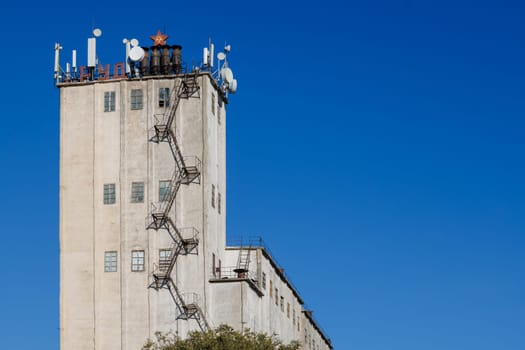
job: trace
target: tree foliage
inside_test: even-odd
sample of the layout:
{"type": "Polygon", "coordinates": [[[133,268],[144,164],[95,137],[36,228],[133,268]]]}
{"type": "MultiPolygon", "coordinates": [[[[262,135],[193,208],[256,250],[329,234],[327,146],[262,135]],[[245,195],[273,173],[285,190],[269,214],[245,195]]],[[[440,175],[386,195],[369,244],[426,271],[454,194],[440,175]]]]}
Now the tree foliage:
{"type": "Polygon", "coordinates": [[[286,345],[281,342],[274,336],[253,332],[248,330],[241,333],[226,325],[221,325],[216,329],[205,332],[191,332],[187,339],[183,339],[172,333],[165,333],[157,332],[155,340],[148,340],[141,350],[295,350],[299,349],[299,345],[296,341],[286,345]]]}

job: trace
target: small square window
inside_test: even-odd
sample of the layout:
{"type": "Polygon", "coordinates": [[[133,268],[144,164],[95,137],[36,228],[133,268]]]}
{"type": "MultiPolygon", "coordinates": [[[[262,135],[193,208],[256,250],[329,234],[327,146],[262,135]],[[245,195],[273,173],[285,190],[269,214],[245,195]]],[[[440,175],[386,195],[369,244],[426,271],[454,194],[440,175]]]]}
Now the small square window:
{"type": "Polygon", "coordinates": [[[171,255],[172,251],[169,249],[163,249],[159,250],[159,270],[163,272],[167,271],[170,265],[171,261],[171,255]]]}
{"type": "Polygon", "coordinates": [[[134,203],[143,203],[144,201],[144,182],[132,182],[131,195],[131,202],[134,203]]]}
{"type": "Polygon", "coordinates": [[[162,180],[160,181],[159,182],[159,201],[164,202],[162,201],[167,201],[169,197],[171,185],[171,180],[162,180]]]}
{"type": "Polygon", "coordinates": [[[115,204],[116,200],[116,195],[115,184],[104,184],[103,203],[106,204],[115,204]]]}
{"type": "Polygon", "coordinates": [[[117,252],[115,251],[106,251],[104,255],[104,272],[116,272],[117,270],[117,252]]]}
{"type": "Polygon", "coordinates": [[[132,89],[131,92],[131,110],[139,110],[143,109],[143,90],[139,89],[132,89]]]}
{"type": "Polygon", "coordinates": [[[111,91],[107,92],[104,92],[104,112],[111,112],[115,111],[115,91],[111,91]]]}
{"type": "Polygon", "coordinates": [[[145,254],[143,250],[135,250],[137,251],[132,251],[132,264],[131,269],[133,272],[137,272],[144,271],[144,256],[145,254]]]}
{"type": "Polygon", "coordinates": [[[170,89],[168,88],[160,88],[159,91],[159,96],[158,100],[159,104],[159,107],[168,107],[170,103],[169,98],[170,100],[170,89]]]}
{"type": "Polygon", "coordinates": [[[215,207],[215,185],[212,184],[211,191],[211,205],[214,209],[215,207]]]}

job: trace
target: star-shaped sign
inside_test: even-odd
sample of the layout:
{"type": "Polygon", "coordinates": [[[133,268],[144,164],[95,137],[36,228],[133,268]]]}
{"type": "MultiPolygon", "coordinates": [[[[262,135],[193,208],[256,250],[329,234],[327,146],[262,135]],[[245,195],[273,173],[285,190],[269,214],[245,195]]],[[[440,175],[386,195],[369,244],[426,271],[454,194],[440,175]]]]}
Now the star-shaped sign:
{"type": "Polygon", "coordinates": [[[154,41],[153,46],[166,45],[166,40],[168,39],[168,35],[162,34],[160,30],[159,29],[156,35],[155,35],[150,36],[150,39],[154,41]]]}

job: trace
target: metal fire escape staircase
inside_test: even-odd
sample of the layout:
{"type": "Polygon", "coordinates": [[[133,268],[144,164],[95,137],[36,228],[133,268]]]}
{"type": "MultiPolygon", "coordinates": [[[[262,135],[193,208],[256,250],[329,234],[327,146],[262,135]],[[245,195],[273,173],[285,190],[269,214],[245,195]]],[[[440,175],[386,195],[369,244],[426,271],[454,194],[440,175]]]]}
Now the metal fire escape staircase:
{"type": "Polygon", "coordinates": [[[156,290],[167,289],[179,311],[178,319],[195,319],[202,331],[211,329],[199,304],[197,295],[193,293],[181,293],[171,277],[177,258],[181,255],[187,255],[195,251],[199,243],[195,228],[190,228],[193,234],[189,237],[183,234],[182,230],[177,227],[174,220],[170,217],[170,213],[181,185],[187,185],[200,182],[200,160],[196,157],[183,157],[173,129],[176,114],[181,98],[187,99],[199,93],[199,87],[196,74],[187,74],[182,79],[179,85],[173,90],[169,99],[170,103],[165,113],[157,119],[154,128],[156,134],[149,140],[156,143],[164,142],[168,143],[174,159],[176,167],[169,186],[163,200],[159,206],[152,205],[152,209],[150,213],[148,228],[157,231],[161,229],[166,230],[173,241],[169,251],[169,264],[163,268],[154,269],[152,282],[149,287],[156,290]]]}

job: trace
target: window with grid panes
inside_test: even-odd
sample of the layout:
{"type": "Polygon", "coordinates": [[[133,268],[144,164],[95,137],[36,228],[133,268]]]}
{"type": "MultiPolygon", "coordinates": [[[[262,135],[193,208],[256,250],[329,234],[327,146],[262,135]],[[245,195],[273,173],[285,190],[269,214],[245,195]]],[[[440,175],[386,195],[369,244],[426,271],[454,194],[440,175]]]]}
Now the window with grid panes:
{"type": "Polygon", "coordinates": [[[135,250],[133,251],[132,252],[132,263],[131,270],[134,272],[144,271],[144,254],[145,256],[144,250],[135,250]]]}
{"type": "Polygon", "coordinates": [[[131,110],[139,110],[143,109],[143,90],[141,89],[132,89],[131,92],[131,110]]]}
{"type": "Polygon", "coordinates": [[[170,102],[169,100],[170,96],[170,89],[168,88],[160,88],[159,91],[158,101],[159,107],[168,107],[170,102]]]}
{"type": "Polygon", "coordinates": [[[160,181],[159,182],[159,201],[165,201],[168,199],[171,185],[171,180],[162,180],[160,181]]]}
{"type": "Polygon", "coordinates": [[[110,112],[115,111],[115,91],[107,91],[109,92],[104,92],[104,112],[110,112]]]}
{"type": "Polygon", "coordinates": [[[134,203],[143,203],[144,201],[144,182],[134,182],[132,183],[131,192],[131,202],[134,203]]]}
{"type": "Polygon", "coordinates": [[[114,204],[116,201],[116,193],[115,184],[104,184],[103,199],[103,203],[106,204],[114,204]]]}
{"type": "Polygon", "coordinates": [[[104,272],[116,272],[117,270],[117,252],[115,251],[106,251],[104,255],[104,272]]]}
{"type": "Polygon", "coordinates": [[[162,249],[160,250],[159,251],[159,267],[160,271],[167,271],[167,270],[169,267],[171,259],[171,252],[173,252],[169,249],[162,249]]]}

